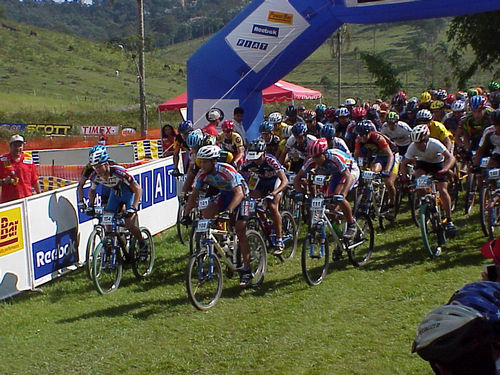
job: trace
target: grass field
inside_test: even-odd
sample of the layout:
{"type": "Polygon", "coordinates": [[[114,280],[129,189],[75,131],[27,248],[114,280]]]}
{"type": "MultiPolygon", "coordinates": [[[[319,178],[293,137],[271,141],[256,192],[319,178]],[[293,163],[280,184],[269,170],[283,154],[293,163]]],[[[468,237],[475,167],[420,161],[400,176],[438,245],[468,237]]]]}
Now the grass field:
{"type": "Polygon", "coordinates": [[[26,293],[0,303],[2,355],[0,373],[15,374],[310,374],[431,374],[430,368],[417,356],[409,352],[417,324],[431,309],[446,302],[453,292],[466,283],[478,280],[482,264],[487,262],[480,256],[480,247],[484,242],[476,212],[470,218],[455,213],[454,220],[459,230],[459,236],[447,244],[441,258],[432,260],[424,254],[419,230],[413,225],[405,206],[405,213],[400,216],[396,226],[383,233],[378,230],[373,258],[364,268],[356,269],[345,260],[331,264],[330,273],[321,285],[310,288],[303,280],[300,269],[300,252],[289,262],[280,264],[272,257],[262,288],[241,291],[235,279],[226,279],[221,300],[212,310],[205,312],[196,311],[188,301],[184,285],[184,273],[187,262],[187,249],[179,244],[172,229],[155,238],[157,260],[154,272],[149,280],[137,283],[130,269],[126,271],[120,289],[109,296],[99,296],[83,271],[78,271],[43,286],[43,294],[26,293]]]}

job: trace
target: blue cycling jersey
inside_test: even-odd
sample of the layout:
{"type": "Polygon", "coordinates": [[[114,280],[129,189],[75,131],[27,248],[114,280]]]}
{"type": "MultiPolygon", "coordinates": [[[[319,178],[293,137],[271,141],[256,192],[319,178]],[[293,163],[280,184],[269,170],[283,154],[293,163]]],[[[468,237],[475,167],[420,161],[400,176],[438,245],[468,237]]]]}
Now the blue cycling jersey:
{"type": "Polygon", "coordinates": [[[248,161],[242,166],[240,171],[244,174],[247,172],[251,172],[255,173],[258,177],[262,179],[266,179],[276,177],[279,172],[284,169],[277,159],[272,155],[266,154],[263,162],[259,165],[254,161],[248,161]]]}
{"type": "Polygon", "coordinates": [[[303,165],[302,170],[307,173],[314,169],[316,174],[329,175],[335,175],[343,173],[346,170],[350,170],[357,169],[357,165],[352,157],[346,153],[338,149],[328,149],[325,153],[326,157],[326,161],[321,165],[317,165],[313,158],[308,159],[303,165]]]}
{"type": "Polygon", "coordinates": [[[232,166],[228,164],[218,162],[215,166],[214,170],[210,173],[207,173],[202,170],[199,171],[195,179],[194,186],[196,189],[201,190],[205,186],[209,186],[217,189],[221,191],[232,191],[236,186],[240,185],[244,188],[244,193],[247,194],[248,190],[247,184],[241,174],[232,166]]]}

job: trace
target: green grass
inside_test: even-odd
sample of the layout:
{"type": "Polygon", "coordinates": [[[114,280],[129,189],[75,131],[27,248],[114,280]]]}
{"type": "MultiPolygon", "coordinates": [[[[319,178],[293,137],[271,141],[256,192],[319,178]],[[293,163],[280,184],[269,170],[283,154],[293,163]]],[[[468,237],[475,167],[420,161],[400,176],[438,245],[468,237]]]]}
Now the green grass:
{"type": "Polygon", "coordinates": [[[152,374],[366,374],[431,374],[430,368],[417,356],[409,352],[417,324],[431,309],[446,302],[453,292],[466,283],[478,280],[481,263],[485,263],[478,250],[485,240],[481,232],[477,212],[469,219],[457,213],[454,218],[461,234],[448,243],[442,256],[433,261],[423,251],[419,230],[412,224],[406,209],[397,226],[383,233],[377,232],[373,259],[364,267],[357,269],[344,260],[331,265],[331,272],[320,286],[310,288],[303,280],[300,269],[300,250],[290,262],[281,265],[272,257],[262,288],[242,291],[235,280],[225,279],[222,297],[218,304],[208,312],[196,311],[188,301],[183,281],[187,258],[187,249],[179,244],[172,229],[155,238],[157,260],[154,273],[148,281],[136,282],[131,270],[126,270],[119,291],[107,296],[99,296],[83,271],[78,271],[43,286],[44,294],[26,293],[0,303],[2,354],[0,373],[17,374],[152,374]]]}

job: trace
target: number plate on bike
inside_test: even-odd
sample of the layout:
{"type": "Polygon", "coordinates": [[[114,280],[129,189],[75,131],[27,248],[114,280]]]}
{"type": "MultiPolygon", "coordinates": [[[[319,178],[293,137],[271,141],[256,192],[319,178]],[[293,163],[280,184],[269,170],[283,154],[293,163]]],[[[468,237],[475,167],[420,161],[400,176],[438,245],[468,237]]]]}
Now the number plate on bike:
{"type": "Polygon", "coordinates": [[[365,180],[373,180],[376,174],[375,172],[367,170],[363,170],[362,173],[362,178],[365,180]]]}
{"type": "Polygon", "coordinates": [[[250,213],[255,213],[256,209],[256,201],[254,200],[249,200],[249,209],[250,213]]]}
{"type": "Polygon", "coordinates": [[[98,215],[102,215],[104,211],[103,207],[95,207],[95,214],[98,215]]]}
{"type": "Polygon", "coordinates": [[[112,222],[114,214],[111,213],[107,213],[102,216],[102,224],[109,225],[107,224],[112,224],[112,222]]]}
{"type": "Polygon", "coordinates": [[[327,180],[328,176],[322,175],[315,175],[313,179],[313,184],[322,186],[327,180]]]}
{"type": "Polygon", "coordinates": [[[293,174],[290,174],[292,175],[288,175],[288,178],[289,184],[293,184],[294,182],[295,176],[297,175],[293,174]]]}
{"type": "Polygon", "coordinates": [[[480,165],[481,168],[487,168],[487,167],[489,163],[490,158],[488,157],[483,157],[485,158],[481,158],[480,165]]]}
{"type": "Polygon", "coordinates": [[[202,210],[206,209],[209,204],[210,200],[210,198],[201,198],[203,199],[199,199],[198,203],[198,207],[201,211],[202,210]]]}
{"type": "Polygon", "coordinates": [[[207,232],[210,226],[210,220],[208,219],[202,219],[198,221],[197,225],[196,232],[207,232]]]}
{"type": "Polygon", "coordinates": [[[500,169],[496,168],[488,171],[488,178],[491,179],[496,179],[500,178],[500,169]]]}
{"type": "Polygon", "coordinates": [[[323,208],[323,204],[324,200],[323,198],[313,198],[311,201],[311,210],[318,211],[316,210],[320,210],[323,208]]]}
{"type": "Polygon", "coordinates": [[[426,176],[422,176],[415,179],[415,187],[418,189],[424,189],[430,187],[431,187],[432,182],[431,178],[430,178],[426,176]]]}

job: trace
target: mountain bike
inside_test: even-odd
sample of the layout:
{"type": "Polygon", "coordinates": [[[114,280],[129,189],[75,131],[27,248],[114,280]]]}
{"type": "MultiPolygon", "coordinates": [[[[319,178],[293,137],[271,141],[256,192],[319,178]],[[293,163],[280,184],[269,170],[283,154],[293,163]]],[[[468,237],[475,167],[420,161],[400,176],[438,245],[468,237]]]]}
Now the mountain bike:
{"type": "Polygon", "coordinates": [[[486,234],[491,241],[499,236],[500,218],[500,169],[496,168],[488,170],[487,177],[489,181],[485,183],[481,192],[481,223],[484,224],[486,230],[486,234]]]}
{"type": "Polygon", "coordinates": [[[98,219],[98,220],[88,238],[87,243],[86,250],[85,267],[86,273],[89,279],[92,280],[92,274],[93,254],[95,247],[101,242],[105,235],[105,229],[101,222],[101,218],[103,213],[103,207],[94,207],[94,213],[95,211],[94,217],[98,219]]]}
{"type": "MultiPolygon", "coordinates": [[[[221,259],[227,266],[226,274],[229,278],[242,267],[242,260],[237,236],[229,223],[230,217],[220,213],[213,219],[200,219],[195,222],[195,250],[188,263],[186,273],[186,288],[189,299],[193,306],[200,310],[207,310],[213,307],[221,296],[223,284],[223,273],[221,259]]],[[[260,285],[264,279],[267,267],[267,261],[266,244],[259,232],[250,229],[246,231],[250,253],[250,267],[253,276],[251,286],[255,287],[260,285]]],[[[208,206],[209,198],[203,198],[198,203],[200,211],[208,206]]]]}
{"type": "Polygon", "coordinates": [[[172,174],[176,179],[177,196],[179,202],[178,206],[177,215],[176,228],[179,241],[184,245],[188,244],[191,236],[191,225],[182,225],[181,220],[184,210],[185,205],[189,196],[189,194],[183,197],[180,193],[182,190],[183,185],[186,179],[187,175],[181,174],[182,175],[176,174],[172,174]]]}
{"type": "Polygon", "coordinates": [[[153,269],[155,258],[155,253],[153,240],[151,234],[147,228],[141,226],[139,229],[144,240],[147,244],[147,250],[146,254],[140,254],[137,241],[135,238],[125,226],[125,219],[126,213],[121,212],[119,213],[103,213],[100,219],[100,223],[107,229],[104,237],[100,243],[96,246],[93,252],[92,267],[92,279],[97,291],[101,294],[107,294],[117,290],[121,281],[123,269],[123,264],[128,260],[131,264],[134,275],[139,279],[145,278],[150,275],[153,269]]]}
{"type": "Polygon", "coordinates": [[[287,187],[283,192],[282,197],[280,201],[280,212],[286,211],[292,214],[295,224],[296,235],[298,235],[300,231],[300,228],[303,216],[302,209],[302,202],[296,202],[293,198],[295,194],[295,190],[293,185],[294,181],[296,175],[291,172],[286,172],[289,183],[287,187]]]}

